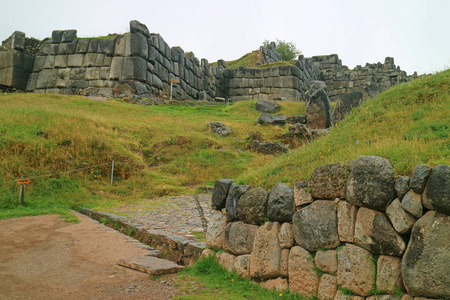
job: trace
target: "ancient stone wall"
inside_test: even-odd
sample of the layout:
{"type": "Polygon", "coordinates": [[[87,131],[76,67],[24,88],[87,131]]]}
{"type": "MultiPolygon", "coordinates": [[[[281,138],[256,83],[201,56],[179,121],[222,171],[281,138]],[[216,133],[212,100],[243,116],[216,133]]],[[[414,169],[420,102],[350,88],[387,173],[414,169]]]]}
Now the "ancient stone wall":
{"type": "Polygon", "coordinates": [[[289,65],[260,69],[250,69],[242,67],[232,70],[227,70],[228,88],[228,94],[230,101],[253,100],[277,100],[302,101],[306,101],[306,92],[310,86],[310,82],[319,79],[320,73],[318,69],[313,65],[310,59],[306,59],[301,55],[294,65],[289,65]]]}
{"type": "Polygon", "coordinates": [[[315,66],[321,70],[321,80],[325,81],[327,85],[327,91],[329,96],[332,101],[336,101],[342,98],[342,96],[353,91],[359,91],[363,93],[364,99],[375,97],[381,92],[397,84],[409,81],[412,78],[407,76],[406,72],[401,70],[399,66],[395,66],[394,59],[390,57],[386,57],[385,62],[381,63],[367,64],[362,68],[359,64],[354,70],[350,70],[347,66],[343,65],[337,54],[322,56],[314,56],[311,58],[315,66]]]}
{"type": "Polygon", "coordinates": [[[282,57],[280,53],[276,50],[276,46],[275,42],[272,42],[265,46],[261,46],[259,50],[260,50],[261,56],[260,63],[263,64],[268,64],[281,61],[282,57]]]}
{"type": "Polygon", "coordinates": [[[288,290],[309,297],[317,296],[320,300],[331,299],[400,299],[422,299],[426,298],[445,299],[450,297],[450,173],[450,165],[438,165],[433,168],[426,165],[416,165],[410,178],[403,176],[395,178],[391,163],[386,159],[375,156],[362,156],[349,164],[341,163],[326,165],[316,168],[309,181],[296,182],[294,188],[278,182],[269,193],[261,188],[235,184],[232,180],[224,179],[216,181],[212,197],[212,207],[215,211],[209,223],[206,239],[207,247],[226,250],[217,254],[211,249],[206,249],[202,255],[215,255],[219,262],[229,271],[236,271],[240,276],[252,279],[269,289],[288,290]]]}
{"type": "Polygon", "coordinates": [[[104,39],[77,39],[75,30],[59,31],[54,31],[51,38],[43,43],[36,57],[34,67],[27,87],[27,91],[70,94],[79,92],[86,95],[118,96],[122,94],[137,94],[143,96],[169,96],[171,80],[177,82],[173,82],[173,97],[185,99],[208,99],[225,96],[225,89],[224,66],[210,66],[206,60],[199,61],[190,51],[186,53],[179,47],[170,47],[159,34],[150,33],[146,27],[136,21],[130,21],[130,33],[114,36],[104,39]]]}

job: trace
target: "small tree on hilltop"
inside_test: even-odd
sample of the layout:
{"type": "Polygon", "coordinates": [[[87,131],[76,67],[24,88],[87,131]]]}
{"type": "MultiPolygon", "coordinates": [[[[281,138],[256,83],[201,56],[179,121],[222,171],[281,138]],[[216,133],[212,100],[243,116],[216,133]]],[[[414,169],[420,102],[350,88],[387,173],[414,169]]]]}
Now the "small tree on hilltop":
{"type": "MultiPolygon", "coordinates": [[[[283,40],[276,39],[276,49],[281,55],[282,56],[282,60],[286,61],[290,61],[295,59],[297,56],[301,54],[301,50],[299,50],[294,42],[287,42],[283,40]]],[[[267,39],[263,42],[263,46],[266,47],[271,43],[267,39]]]]}

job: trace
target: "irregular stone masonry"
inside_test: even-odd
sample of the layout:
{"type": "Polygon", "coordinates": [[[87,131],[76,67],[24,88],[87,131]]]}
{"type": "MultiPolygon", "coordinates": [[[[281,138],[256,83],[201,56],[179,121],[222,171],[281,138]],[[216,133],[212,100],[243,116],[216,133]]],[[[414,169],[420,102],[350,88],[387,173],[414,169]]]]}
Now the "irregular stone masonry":
{"type": "MultiPolygon", "coordinates": [[[[173,82],[173,99],[184,99],[214,100],[216,98],[227,98],[231,101],[255,99],[260,100],[272,100],[307,101],[305,94],[312,80],[326,80],[329,97],[334,100],[351,91],[359,90],[371,98],[391,86],[411,79],[399,67],[395,67],[392,58],[386,58],[385,64],[371,64],[351,70],[342,64],[337,55],[306,57],[301,56],[289,65],[280,66],[263,69],[247,69],[243,67],[233,70],[227,69],[225,61],[219,60],[217,66],[212,65],[205,59],[200,60],[191,52],[186,52],[180,47],[170,47],[158,33],[150,33],[145,25],[135,21],[130,21],[130,32],[122,35],[110,35],[104,38],[77,38],[77,30],[54,30],[51,37],[41,42],[35,39],[26,38],[24,33],[16,31],[5,41],[0,49],[0,85],[33,92],[64,94],[82,94],[88,96],[115,96],[136,94],[148,98],[153,97],[168,98],[170,94],[170,87],[173,82]]],[[[271,63],[281,61],[281,56],[276,50],[276,44],[272,43],[259,49],[261,63],[271,63]]]]}
{"type": "MultiPolygon", "coordinates": [[[[438,165],[433,168],[425,165],[417,165],[411,177],[395,177],[391,163],[384,158],[373,156],[361,156],[354,162],[320,166],[314,171],[309,182],[297,182],[294,191],[287,185],[278,182],[269,194],[264,189],[248,187],[243,194],[233,194],[236,199],[223,210],[222,206],[216,207],[208,227],[206,246],[215,248],[219,247],[232,253],[217,254],[218,262],[226,265],[227,270],[237,272],[243,276],[260,282],[261,286],[299,293],[306,297],[318,296],[319,300],[330,299],[339,299],[342,292],[349,291],[357,297],[395,299],[401,290],[406,298],[446,299],[450,297],[450,187],[450,165],[438,165]],[[405,189],[419,191],[420,210],[415,210],[416,215],[409,214],[408,198],[405,194],[405,189]],[[227,213],[238,210],[238,214],[232,218],[227,213]],[[273,286],[273,281],[283,281],[281,285],[273,286]],[[302,201],[307,194],[311,201],[302,201]],[[247,217],[258,214],[258,219],[247,217]]],[[[227,191],[221,189],[222,194],[212,193],[212,202],[227,191]]],[[[207,248],[201,256],[210,255],[211,250],[207,248]]],[[[223,186],[223,180],[218,180],[215,184],[223,186]]],[[[235,183],[227,185],[236,187],[235,183]]]]}
{"type": "Polygon", "coordinates": [[[321,79],[326,82],[328,95],[332,101],[336,101],[346,94],[352,91],[359,91],[363,93],[365,99],[373,97],[393,86],[397,84],[406,82],[416,77],[416,73],[409,77],[406,72],[401,70],[399,66],[395,66],[393,57],[386,57],[384,63],[380,62],[371,64],[367,63],[363,68],[359,64],[354,70],[350,70],[347,66],[343,65],[337,54],[333,54],[323,56],[314,56],[311,58],[315,66],[321,70],[321,79]]]}

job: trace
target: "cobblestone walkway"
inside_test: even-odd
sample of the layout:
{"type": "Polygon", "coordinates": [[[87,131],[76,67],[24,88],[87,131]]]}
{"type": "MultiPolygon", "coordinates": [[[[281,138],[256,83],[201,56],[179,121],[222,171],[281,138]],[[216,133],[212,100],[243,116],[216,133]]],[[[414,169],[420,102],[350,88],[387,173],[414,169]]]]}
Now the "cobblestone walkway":
{"type": "Polygon", "coordinates": [[[154,230],[169,233],[167,234],[182,236],[191,240],[197,240],[195,233],[202,233],[206,230],[205,225],[209,221],[211,214],[211,194],[200,194],[196,195],[172,196],[146,200],[137,203],[112,209],[115,214],[127,217],[131,221],[154,230]]]}

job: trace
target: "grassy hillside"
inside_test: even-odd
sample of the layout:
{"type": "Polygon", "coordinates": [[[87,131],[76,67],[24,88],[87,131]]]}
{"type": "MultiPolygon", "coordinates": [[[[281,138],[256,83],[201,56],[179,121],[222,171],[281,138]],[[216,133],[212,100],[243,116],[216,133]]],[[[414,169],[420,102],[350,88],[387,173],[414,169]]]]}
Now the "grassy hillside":
{"type": "Polygon", "coordinates": [[[390,89],[356,109],[338,126],[332,129],[328,135],[287,154],[277,158],[261,168],[242,174],[238,178],[238,182],[259,186],[271,189],[276,182],[289,182],[292,186],[296,181],[309,178],[315,168],[321,165],[344,161],[348,162],[355,159],[361,155],[375,155],[384,157],[390,160],[397,175],[410,175],[415,165],[420,163],[432,165],[441,164],[450,164],[450,69],[435,75],[426,76],[405,84],[394,87],[390,89]]]}
{"type": "MultiPolygon", "coordinates": [[[[225,177],[233,178],[251,169],[267,163],[274,157],[244,151],[253,132],[259,132],[265,140],[276,141],[286,128],[263,128],[254,124],[260,114],[255,109],[255,101],[236,103],[227,110],[225,106],[183,106],[179,105],[153,106],[134,105],[117,100],[99,102],[76,96],[33,94],[1,94],[0,101],[0,218],[12,216],[63,211],[69,208],[81,206],[111,206],[120,202],[129,202],[156,196],[190,193],[194,192],[196,187],[213,184],[215,179],[225,177]],[[220,121],[230,126],[234,132],[225,139],[213,134],[205,126],[210,121],[220,121]],[[32,180],[26,191],[26,207],[18,207],[18,188],[15,181],[23,174],[32,180]],[[115,160],[114,186],[110,185],[111,160],[115,160]]],[[[301,113],[304,109],[304,103],[283,103],[282,114],[289,115],[301,113]]]]}
{"type": "MultiPolygon", "coordinates": [[[[327,136],[309,143],[299,140],[292,143],[301,145],[287,154],[276,157],[253,153],[247,149],[252,137],[259,136],[268,141],[281,141],[288,128],[256,126],[255,121],[260,114],[255,110],[255,101],[234,103],[228,110],[225,106],[184,106],[180,105],[148,106],[135,105],[116,100],[101,102],[75,96],[32,94],[0,94],[0,210],[0,218],[47,213],[64,213],[70,208],[89,206],[99,209],[156,196],[194,193],[199,186],[210,185],[218,178],[234,178],[239,182],[271,189],[276,182],[287,182],[292,186],[296,181],[309,178],[313,170],[320,165],[356,159],[360,155],[379,155],[387,158],[393,163],[396,175],[410,175],[414,166],[419,163],[434,165],[439,163],[450,164],[450,69],[435,75],[423,77],[407,84],[394,87],[357,109],[337,127],[332,128],[327,136]],[[218,137],[205,128],[208,121],[220,121],[232,127],[233,133],[225,138],[218,137]],[[15,180],[24,174],[33,181],[26,189],[26,205],[18,208],[18,187],[15,180]],[[115,161],[114,186],[110,185],[111,160],[115,161]]],[[[286,116],[304,112],[304,104],[297,102],[280,102],[283,107],[280,113],[286,116]]]]}

